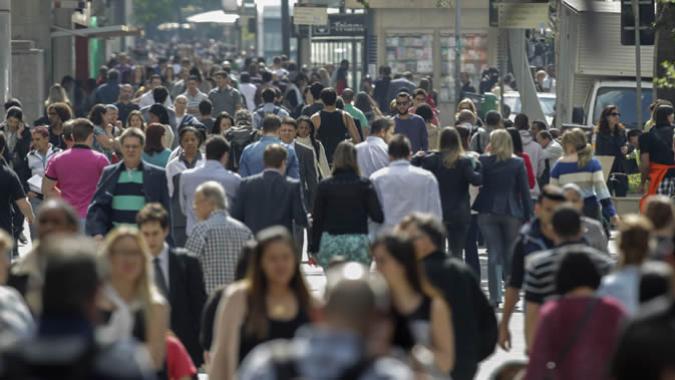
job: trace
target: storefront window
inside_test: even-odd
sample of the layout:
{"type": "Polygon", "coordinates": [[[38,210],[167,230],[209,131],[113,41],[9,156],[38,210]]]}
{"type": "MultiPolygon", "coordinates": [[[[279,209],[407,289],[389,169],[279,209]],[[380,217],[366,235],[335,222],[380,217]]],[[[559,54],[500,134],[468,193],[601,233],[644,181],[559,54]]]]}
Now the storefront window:
{"type": "MultiPolygon", "coordinates": [[[[461,71],[469,74],[472,86],[478,90],[482,71],[487,68],[488,56],[488,38],[487,33],[463,33],[461,41],[462,53],[461,71]]],[[[455,41],[454,34],[444,33],[440,35],[441,57],[441,76],[440,91],[439,95],[442,102],[456,101],[454,72],[455,54],[455,41]]]]}
{"type": "Polygon", "coordinates": [[[405,35],[389,35],[386,39],[386,62],[392,68],[392,72],[401,74],[407,71],[412,72],[415,76],[416,83],[424,76],[433,76],[433,34],[407,34],[405,35]]]}

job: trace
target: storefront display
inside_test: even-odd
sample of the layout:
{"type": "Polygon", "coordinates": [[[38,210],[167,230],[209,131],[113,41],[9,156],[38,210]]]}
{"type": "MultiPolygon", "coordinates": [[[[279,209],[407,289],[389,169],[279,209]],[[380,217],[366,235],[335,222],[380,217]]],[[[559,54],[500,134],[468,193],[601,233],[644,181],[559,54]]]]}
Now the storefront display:
{"type": "Polygon", "coordinates": [[[433,75],[434,62],[433,47],[433,34],[397,34],[395,35],[387,35],[386,40],[386,61],[394,73],[403,73],[407,71],[414,73],[417,82],[422,76],[428,76],[433,75]]]}
{"type": "MultiPolygon", "coordinates": [[[[463,33],[461,40],[462,55],[461,71],[468,73],[472,85],[478,90],[482,71],[488,67],[488,37],[487,33],[463,33]]],[[[441,74],[441,78],[439,94],[441,101],[451,101],[455,99],[455,80],[454,76],[455,50],[456,43],[454,34],[444,33],[440,34],[441,74]]]]}

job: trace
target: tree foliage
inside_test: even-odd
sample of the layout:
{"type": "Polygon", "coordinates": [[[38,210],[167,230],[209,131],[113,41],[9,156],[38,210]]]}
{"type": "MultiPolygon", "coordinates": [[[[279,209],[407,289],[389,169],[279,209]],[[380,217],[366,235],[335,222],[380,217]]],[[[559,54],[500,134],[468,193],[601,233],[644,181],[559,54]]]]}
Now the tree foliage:
{"type": "Polygon", "coordinates": [[[178,5],[176,0],[133,0],[133,7],[134,13],[133,15],[134,21],[137,25],[142,26],[158,25],[158,24],[166,22],[176,22],[178,15],[178,5]]]}
{"type": "Polygon", "coordinates": [[[673,48],[675,45],[675,0],[659,0],[656,22],[655,67],[654,83],[656,86],[656,94],[657,98],[666,99],[675,102],[675,49],[673,48]]]}

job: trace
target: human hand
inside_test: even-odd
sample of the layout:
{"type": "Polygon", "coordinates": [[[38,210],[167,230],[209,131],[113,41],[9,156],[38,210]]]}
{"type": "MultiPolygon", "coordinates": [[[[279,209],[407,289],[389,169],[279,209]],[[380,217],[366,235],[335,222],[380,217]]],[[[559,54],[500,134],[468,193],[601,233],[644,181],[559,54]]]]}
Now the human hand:
{"type": "Polygon", "coordinates": [[[623,155],[626,155],[628,152],[628,147],[624,145],[625,146],[622,146],[620,150],[623,155]]]}
{"type": "Polygon", "coordinates": [[[511,339],[511,335],[507,325],[503,323],[500,323],[499,326],[498,343],[501,348],[506,351],[510,351],[512,347],[511,339]]]}
{"type": "Polygon", "coordinates": [[[35,192],[31,191],[30,190],[27,194],[28,198],[36,198],[37,196],[37,194],[35,192]]]}

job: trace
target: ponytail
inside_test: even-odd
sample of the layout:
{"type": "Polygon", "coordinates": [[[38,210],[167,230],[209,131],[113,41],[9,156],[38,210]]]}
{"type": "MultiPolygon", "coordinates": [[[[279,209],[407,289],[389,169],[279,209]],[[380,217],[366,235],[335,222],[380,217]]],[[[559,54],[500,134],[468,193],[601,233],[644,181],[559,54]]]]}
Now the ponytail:
{"type": "Polygon", "coordinates": [[[583,168],[586,167],[591,160],[593,156],[593,150],[591,145],[590,144],[586,144],[585,146],[580,149],[577,149],[578,163],[579,168],[583,168]]]}

